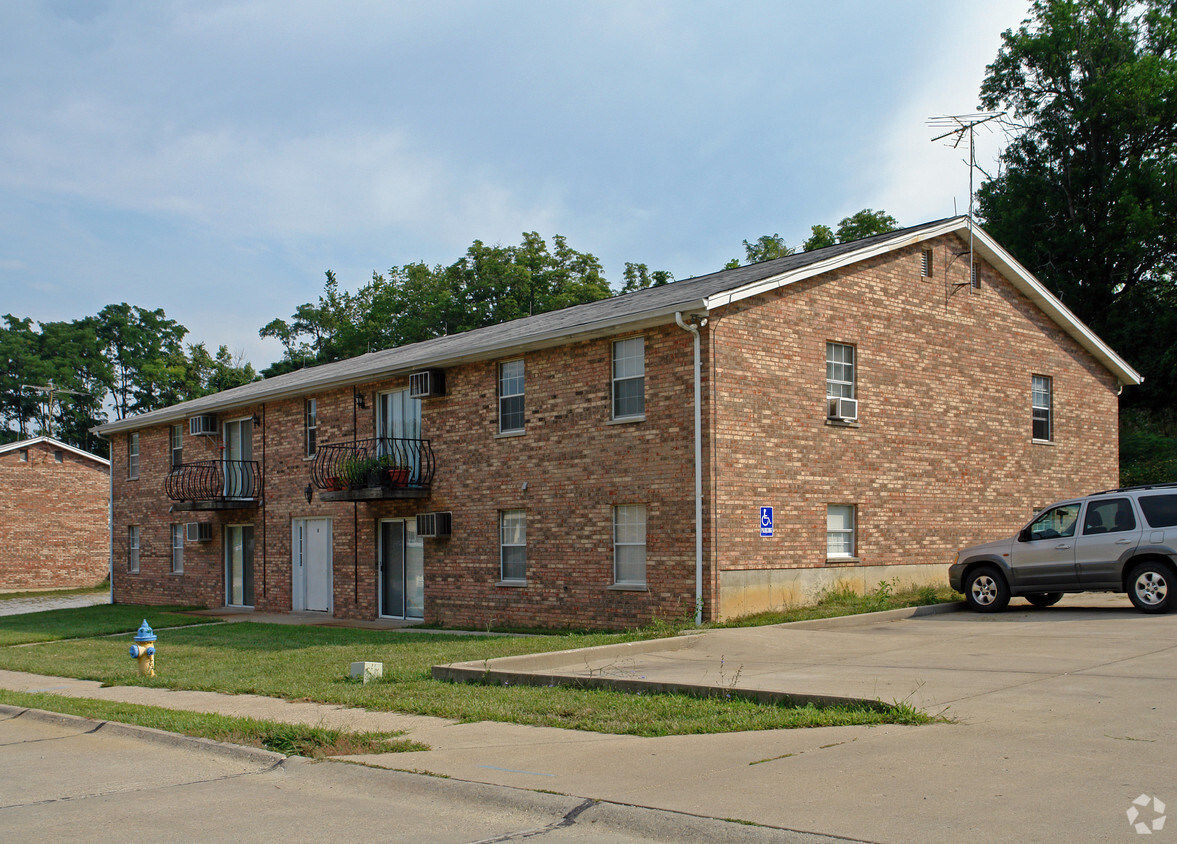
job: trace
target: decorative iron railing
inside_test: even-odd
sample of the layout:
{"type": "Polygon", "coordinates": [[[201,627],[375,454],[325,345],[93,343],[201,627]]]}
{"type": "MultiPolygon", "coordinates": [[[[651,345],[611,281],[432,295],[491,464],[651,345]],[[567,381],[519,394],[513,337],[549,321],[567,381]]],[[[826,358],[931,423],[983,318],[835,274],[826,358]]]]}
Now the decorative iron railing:
{"type": "Polygon", "coordinates": [[[319,444],[311,469],[313,485],[318,489],[328,491],[385,488],[427,489],[430,485],[435,473],[434,455],[429,440],[397,438],[373,438],[348,442],[319,444]]]}
{"type": "Polygon", "coordinates": [[[176,501],[200,501],[247,500],[259,497],[263,488],[260,464],[255,461],[203,460],[174,466],[165,480],[165,490],[169,499],[176,501]]]}

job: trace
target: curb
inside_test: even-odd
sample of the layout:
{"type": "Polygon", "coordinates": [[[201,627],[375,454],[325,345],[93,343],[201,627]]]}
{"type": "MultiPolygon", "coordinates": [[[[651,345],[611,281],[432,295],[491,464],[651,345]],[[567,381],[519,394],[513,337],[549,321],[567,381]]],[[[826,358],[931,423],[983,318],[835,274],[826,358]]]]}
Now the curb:
{"type": "Polygon", "coordinates": [[[962,611],[966,608],[964,602],[953,602],[904,608],[820,619],[811,619],[774,625],[783,628],[820,629],[865,626],[880,622],[887,622],[903,620],[908,618],[926,616],[962,611]]]}
{"type": "Polygon", "coordinates": [[[298,763],[312,761],[299,756],[287,756],[277,752],[180,734],[152,728],[106,720],[100,720],[26,707],[0,704],[0,714],[14,718],[26,718],[40,722],[81,729],[88,733],[105,732],[173,747],[213,753],[245,761],[255,762],[271,767],[284,763],[298,763]]]}

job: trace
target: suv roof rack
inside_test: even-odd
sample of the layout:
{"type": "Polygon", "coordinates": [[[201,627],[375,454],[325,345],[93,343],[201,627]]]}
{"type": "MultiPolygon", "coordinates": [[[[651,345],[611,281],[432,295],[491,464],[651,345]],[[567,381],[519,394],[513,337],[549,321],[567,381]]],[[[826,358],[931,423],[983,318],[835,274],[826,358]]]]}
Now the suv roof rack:
{"type": "Polygon", "coordinates": [[[1165,482],[1167,483],[1149,484],[1132,486],[1110,489],[1095,493],[1091,495],[1099,495],[1151,489],[1158,489],[1177,488],[1177,482],[1165,482]]]}

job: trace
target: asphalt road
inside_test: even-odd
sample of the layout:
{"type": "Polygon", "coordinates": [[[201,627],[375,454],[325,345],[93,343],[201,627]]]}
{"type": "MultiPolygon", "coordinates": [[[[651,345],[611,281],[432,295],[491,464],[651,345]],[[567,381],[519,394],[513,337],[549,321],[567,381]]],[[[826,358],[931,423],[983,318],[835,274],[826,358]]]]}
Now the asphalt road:
{"type": "Polygon", "coordinates": [[[68,842],[249,842],[282,841],[348,842],[363,841],[495,842],[519,841],[566,842],[830,842],[834,839],[579,798],[334,762],[315,762],[114,725],[38,713],[0,712],[0,838],[6,841],[68,842]]]}

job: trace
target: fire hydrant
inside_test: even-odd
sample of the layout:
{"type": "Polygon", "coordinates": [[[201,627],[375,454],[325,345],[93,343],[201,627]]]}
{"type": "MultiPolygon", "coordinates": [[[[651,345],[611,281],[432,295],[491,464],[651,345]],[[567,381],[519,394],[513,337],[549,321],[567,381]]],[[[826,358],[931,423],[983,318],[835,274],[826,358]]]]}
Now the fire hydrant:
{"type": "Polygon", "coordinates": [[[155,677],[154,658],[156,650],[154,644],[157,637],[145,618],[134,638],[135,644],[130,645],[130,656],[138,660],[139,673],[144,676],[155,677]]]}

